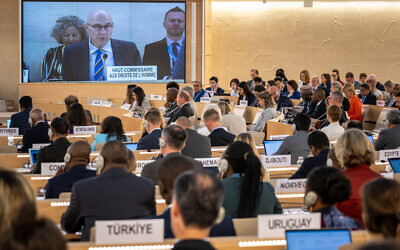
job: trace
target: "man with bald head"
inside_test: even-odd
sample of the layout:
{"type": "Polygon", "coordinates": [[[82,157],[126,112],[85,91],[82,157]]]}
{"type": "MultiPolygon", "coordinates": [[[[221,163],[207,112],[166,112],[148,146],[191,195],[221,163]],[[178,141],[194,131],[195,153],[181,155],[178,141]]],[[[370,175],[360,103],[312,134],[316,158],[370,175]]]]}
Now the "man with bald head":
{"type": "Polygon", "coordinates": [[[40,109],[35,108],[30,111],[28,121],[31,127],[30,129],[26,130],[22,140],[23,148],[22,146],[21,151],[22,153],[26,153],[28,152],[31,147],[32,149],[33,144],[48,143],[50,143],[50,139],[48,135],[49,126],[45,120],[44,112],[40,109]]]}
{"type": "Polygon", "coordinates": [[[114,27],[114,24],[111,16],[106,10],[94,10],[89,13],[86,23],[84,27],[89,36],[89,40],[84,41],[67,46],[64,51],[63,58],[63,79],[67,81],[107,81],[107,66],[125,66],[142,65],[140,54],[135,44],[131,42],[113,39],[111,38],[114,27]]]}
{"type": "Polygon", "coordinates": [[[77,141],[70,145],[64,158],[65,163],[65,167],[60,167],[57,175],[49,180],[46,186],[45,197],[46,199],[55,198],[59,198],[59,194],[63,192],[71,192],[72,186],[74,183],[82,179],[96,176],[96,171],[87,169],[87,166],[90,161],[90,156],[91,148],[87,141],[80,140],[82,141],[77,141]]]}
{"type": "Polygon", "coordinates": [[[67,233],[74,233],[82,229],[81,241],[89,241],[90,230],[94,225],[96,220],[114,220],[135,219],[153,215],[156,213],[155,204],[155,192],[154,183],[147,179],[134,175],[130,167],[129,152],[125,145],[119,141],[110,141],[104,145],[96,162],[96,167],[100,175],[76,182],[72,187],[71,200],[70,204],[66,212],[62,215],[61,224],[67,233]]]}

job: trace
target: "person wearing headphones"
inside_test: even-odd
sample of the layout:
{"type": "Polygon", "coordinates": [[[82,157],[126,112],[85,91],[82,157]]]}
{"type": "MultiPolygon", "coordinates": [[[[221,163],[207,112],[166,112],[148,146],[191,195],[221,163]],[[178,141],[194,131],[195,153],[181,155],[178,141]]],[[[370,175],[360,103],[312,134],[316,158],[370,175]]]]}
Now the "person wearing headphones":
{"type": "Polygon", "coordinates": [[[69,233],[74,233],[82,229],[81,241],[89,241],[90,230],[94,225],[96,220],[119,220],[140,218],[156,214],[155,199],[155,191],[154,184],[149,180],[135,175],[128,171],[129,159],[128,149],[121,141],[110,141],[105,144],[96,160],[96,165],[99,175],[93,178],[89,178],[78,182],[73,185],[70,204],[66,211],[62,216],[61,221],[61,225],[64,230],[69,233]]]}
{"type": "MultiPolygon", "coordinates": [[[[181,127],[177,125],[170,125],[162,130],[161,136],[159,140],[159,145],[161,150],[161,154],[160,158],[153,162],[147,164],[142,168],[141,176],[147,178],[151,180],[156,184],[158,180],[158,170],[165,160],[172,156],[177,155],[181,155],[182,151],[185,147],[187,136],[186,131],[181,127]]],[[[202,169],[203,166],[201,162],[197,161],[190,157],[182,155],[182,156],[190,161],[194,165],[195,169],[202,169]]]]}
{"type": "Polygon", "coordinates": [[[214,250],[215,248],[209,242],[205,240],[209,235],[212,226],[219,223],[224,217],[224,211],[222,207],[223,195],[223,186],[220,180],[211,172],[203,170],[199,171],[190,172],[180,175],[176,181],[173,190],[173,199],[171,209],[171,226],[175,235],[178,240],[172,249],[176,250],[191,249],[214,250]]]}
{"type": "Polygon", "coordinates": [[[219,176],[223,178],[224,196],[223,206],[227,214],[234,218],[244,218],[255,217],[260,214],[282,214],[282,209],[281,204],[275,195],[273,187],[268,183],[262,181],[262,165],[259,159],[254,153],[250,145],[240,141],[236,141],[228,146],[221,159],[219,167],[219,176]]]}
{"type": "Polygon", "coordinates": [[[146,130],[147,134],[140,139],[137,146],[137,150],[150,149],[159,149],[159,139],[161,136],[161,119],[162,119],[159,111],[155,109],[151,109],[145,114],[144,119],[144,123],[143,123],[146,130]]]}
{"type": "Polygon", "coordinates": [[[351,185],[349,180],[340,170],[330,167],[317,167],[309,173],[306,183],[304,202],[310,213],[321,213],[321,228],[346,228],[352,230],[357,230],[361,229],[360,224],[355,220],[343,215],[335,206],[336,203],[349,199],[351,192],[351,185]]]}
{"type": "Polygon", "coordinates": [[[40,149],[38,153],[37,159],[37,163],[33,170],[32,174],[41,174],[41,162],[47,163],[52,162],[64,162],[64,157],[66,153],[68,148],[71,144],[66,137],[68,136],[68,132],[69,126],[66,120],[56,117],[51,122],[51,129],[48,130],[48,134],[50,139],[52,143],[49,145],[40,149]]]}
{"type": "Polygon", "coordinates": [[[31,128],[26,130],[24,135],[22,141],[23,146],[20,151],[22,153],[26,153],[28,152],[31,147],[32,149],[33,144],[46,143],[50,143],[50,139],[48,135],[49,126],[45,120],[45,116],[42,110],[40,109],[35,108],[30,111],[29,117],[28,121],[31,126],[31,128]]]}
{"type": "Polygon", "coordinates": [[[65,167],[60,167],[55,177],[51,178],[48,182],[45,188],[45,199],[54,199],[59,198],[59,194],[65,192],[71,192],[72,187],[74,183],[80,180],[96,176],[96,171],[87,169],[87,165],[89,164],[90,160],[90,151],[91,153],[90,145],[85,141],[81,140],[73,143],[67,150],[67,152],[64,157],[65,167]]]}

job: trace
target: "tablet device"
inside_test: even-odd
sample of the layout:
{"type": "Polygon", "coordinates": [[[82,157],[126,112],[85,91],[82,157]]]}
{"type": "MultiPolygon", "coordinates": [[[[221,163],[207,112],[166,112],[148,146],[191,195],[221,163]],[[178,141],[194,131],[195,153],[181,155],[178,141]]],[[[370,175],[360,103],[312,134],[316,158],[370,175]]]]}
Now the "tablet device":
{"type": "Polygon", "coordinates": [[[272,155],[277,152],[279,148],[283,141],[284,140],[265,140],[264,143],[265,155],[268,156],[272,155]]]}
{"type": "Polygon", "coordinates": [[[399,174],[400,172],[400,158],[389,158],[388,160],[392,169],[395,174],[399,174]]]}
{"type": "Polygon", "coordinates": [[[351,236],[351,232],[347,229],[322,229],[320,230],[288,230],[284,233],[286,234],[287,248],[289,250],[318,250],[322,249],[327,250],[337,250],[341,246],[352,243],[351,236]]]}
{"type": "Polygon", "coordinates": [[[37,162],[37,154],[38,156],[39,149],[29,149],[30,161],[31,164],[36,164],[37,162]]]}
{"type": "Polygon", "coordinates": [[[137,143],[125,143],[125,145],[128,149],[129,150],[133,151],[137,150],[137,143]]]}

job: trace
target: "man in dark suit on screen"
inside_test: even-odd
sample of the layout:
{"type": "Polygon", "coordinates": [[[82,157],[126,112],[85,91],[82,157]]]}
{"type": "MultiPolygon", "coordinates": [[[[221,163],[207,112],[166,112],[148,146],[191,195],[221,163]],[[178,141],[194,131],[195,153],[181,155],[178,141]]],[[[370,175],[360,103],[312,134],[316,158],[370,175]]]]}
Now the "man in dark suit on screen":
{"type": "Polygon", "coordinates": [[[166,12],[164,20],[163,25],[166,30],[167,36],[163,39],[159,41],[146,45],[143,58],[143,65],[156,65],[157,69],[158,79],[166,79],[170,77],[178,58],[178,55],[184,56],[181,51],[184,47],[185,41],[184,35],[185,27],[185,13],[180,7],[176,7],[171,9],[166,12]]]}
{"type": "Polygon", "coordinates": [[[64,51],[62,67],[63,67],[63,79],[67,81],[107,81],[107,66],[127,66],[142,65],[139,51],[134,43],[126,41],[111,39],[114,25],[111,15],[107,12],[103,10],[96,10],[89,13],[86,24],[84,26],[89,36],[89,40],[77,43],[66,47],[64,51]]]}

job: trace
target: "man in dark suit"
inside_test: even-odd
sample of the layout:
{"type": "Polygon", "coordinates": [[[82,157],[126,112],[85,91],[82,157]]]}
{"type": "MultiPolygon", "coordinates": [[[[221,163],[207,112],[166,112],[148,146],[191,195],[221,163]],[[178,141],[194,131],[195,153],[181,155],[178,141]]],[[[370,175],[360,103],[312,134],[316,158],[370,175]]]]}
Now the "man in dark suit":
{"type": "MultiPolygon", "coordinates": [[[[193,165],[186,158],[179,155],[175,155],[165,160],[158,170],[159,176],[158,184],[160,189],[160,193],[165,200],[167,205],[170,205],[172,201],[173,191],[173,186],[175,181],[179,175],[185,172],[190,171],[194,169],[193,165]]],[[[209,237],[230,236],[236,236],[236,232],[233,225],[232,218],[229,216],[225,216],[222,222],[212,227],[210,232],[209,237]]],[[[154,216],[151,218],[164,219],[164,238],[175,238],[174,232],[172,232],[170,216],[170,208],[166,208],[162,214],[157,216],[154,216]]]]}
{"type": "Polygon", "coordinates": [[[65,119],[59,118],[54,118],[51,123],[51,133],[49,133],[50,140],[53,142],[49,145],[40,149],[38,153],[37,163],[32,173],[35,174],[41,174],[41,162],[47,163],[52,162],[64,162],[64,157],[68,148],[71,144],[67,139],[68,132],[69,126],[65,119]]]}
{"type": "Polygon", "coordinates": [[[32,108],[32,98],[29,96],[24,96],[20,98],[19,103],[21,112],[12,115],[11,117],[10,128],[18,128],[19,130],[19,134],[23,136],[26,130],[31,128],[31,127],[28,121],[29,117],[29,114],[32,108]]]}
{"type": "Polygon", "coordinates": [[[310,110],[308,114],[312,119],[323,120],[326,118],[326,110],[325,93],[324,89],[320,88],[317,88],[317,89],[314,93],[310,110]]]}
{"type": "Polygon", "coordinates": [[[303,102],[302,103],[303,108],[302,113],[304,114],[308,114],[311,110],[312,101],[313,93],[312,86],[309,84],[302,86],[300,91],[303,102]]]}
{"type": "Polygon", "coordinates": [[[86,23],[84,27],[89,36],[89,40],[84,41],[67,46],[64,51],[62,64],[63,72],[63,79],[67,81],[103,81],[107,80],[107,66],[125,66],[142,65],[139,51],[134,43],[115,39],[111,39],[114,25],[111,15],[104,10],[96,10],[89,13],[86,23]]]}
{"type": "Polygon", "coordinates": [[[163,25],[166,31],[167,35],[166,37],[159,41],[146,45],[143,58],[143,65],[157,65],[157,71],[158,79],[166,79],[171,76],[171,72],[172,72],[177,62],[178,57],[181,53],[185,54],[184,49],[185,39],[183,35],[185,30],[185,13],[180,7],[176,7],[167,11],[165,15],[163,25]]]}
{"type": "Polygon", "coordinates": [[[23,137],[22,141],[23,147],[22,145],[21,152],[23,153],[27,153],[28,152],[31,147],[32,149],[33,144],[48,143],[50,143],[50,139],[48,134],[49,126],[45,120],[44,114],[41,109],[32,109],[29,115],[30,120],[29,118],[31,125],[32,123],[32,128],[29,129],[25,131],[25,135],[23,137]]]}
{"type": "Polygon", "coordinates": [[[138,150],[147,149],[159,149],[159,139],[161,136],[161,120],[160,113],[156,110],[150,110],[145,114],[144,119],[144,125],[146,129],[147,133],[147,134],[140,139],[138,143],[137,148],[138,150]]]}
{"type": "Polygon", "coordinates": [[[308,174],[315,168],[321,166],[326,166],[330,143],[328,137],[324,132],[320,131],[313,131],[308,137],[307,141],[313,155],[313,157],[305,158],[301,166],[296,172],[290,179],[300,179],[307,178],[308,174]]]}
{"type": "Polygon", "coordinates": [[[398,110],[390,110],[387,114],[387,120],[389,121],[388,128],[389,129],[382,130],[380,133],[378,138],[375,143],[375,148],[378,152],[378,150],[397,149],[400,145],[400,111],[398,110]]]}
{"type": "Polygon", "coordinates": [[[65,166],[59,168],[57,175],[49,180],[46,186],[45,197],[47,199],[54,199],[59,198],[60,193],[67,192],[71,192],[72,187],[74,183],[80,180],[96,176],[96,171],[87,169],[87,166],[90,161],[90,155],[91,149],[89,143],[83,140],[74,142],[68,149],[65,158],[65,166]]]}
{"type": "MultiPolygon", "coordinates": [[[[162,135],[160,141],[161,157],[155,161],[148,164],[144,166],[140,176],[153,180],[155,185],[157,184],[158,178],[158,170],[165,160],[175,155],[181,155],[182,150],[185,146],[186,138],[187,140],[187,135],[185,131],[182,127],[175,125],[169,125],[162,131],[162,135]]],[[[182,156],[192,163],[193,167],[197,169],[202,169],[203,166],[201,162],[197,161],[190,157],[182,156]]]]}
{"type": "Polygon", "coordinates": [[[292,107],[294,106],[292,101],[291,101],[289,97],[281,93],[279,88],[276,86],[271,86],[269,90],[269,92],[272,98],[273,98],[277,105],[277,111],[279,111],[284,107],[292,107]]]}
{"type": "Polygon", "coordinates": [[[264,82],[260,76],[259,78],[259,71],[256,69],[251,69],[250,74],[251,78],[252,79],[246,82],[248,86],[252,89],[254,89],[255,86],[258,79],[258,83],[263,84],[261,85],[265,86],[265,80],[264,82]]]}
{"type": "MultiPolygon", "coordinates": [[[[77,97],[72,95],[68,95],[64,100],[65,105],[67,110],[68,110],[68,106],[69,108],[72,104],[79,103],[79,101],[77,97]]],[[[89,120],[93,123],[93,118],[91,113],[90,110],[86,110],[85,108],[85,111],[88,116],[89,120]]],[[[66,120],[66,112],[65,112],[60,115],[61,118],[66,120]]]]}
{"type": "Polygon", "coordinates": [[[101,175],[76,182],[72,188],[71,201],[68,208],[61,218],[61,224],[67,233],[73,233],[82,230],[82,235],[81,240],[88,241],[90,234],[90,228],[93,227],[96,220],[119,220],[140,218],[156,214],[154,195],[155,191],[154,184],[149,180],[135,175],[127,171],[129,154],[128,150],[124,144],[119,141],[110,141],[104,145],[100,153],[103,161],[99,160],[96,165],[101,175]]]}
{"type": "Polygon", "coordinates": [[[210,140],[207,136],[204,136],[196,132],[193,128],[193,126],[191,122],[188,118],[184,117],[179,117],[176,122],[176,125],[180,126],[186,130],[187,136],[186,144],[183,150],[182,149],[182,154],[193,158],[211,158],[212,156],[210,140]]]}
{"type": "Polygon", "coordinates": [[[169,124],[176,121],[180,116],[189,117],[194,116],[194,113],[192,107],[191,109],[190,100],[190,95],[187,91],[183,90],[179,90],[176,100],[176,102],[179,107],[180,108],[176,108],[175,111],[172,112],[171,117],[168,122],[168,124],[169,124]]]}
{"type": "Polygon", "coordinates": [[[209,236],[211,227],[215,224],[218,224],[223,218],[222,206],[223,196],[223,186],[221,181],[213,174],[207,171],[197,171],[193,172],[188,172],[180,176],[176,181],[173,190],[174,194],[171,209],[171,226],[175,236],[178,240],[172,249],[215,249],[209,242],[204,240],[209,236]]]}
{"type": "Polygon", "coordinates": [[[377,99],[375,95],[370,91],[370,88],[368,84],[362,84],[360,87],[360,93],[358,97],[361,99],[362,103],[363,104],[376,105],[376,101],[377,99]]]}
{"type": "Polygon", "coordinates": [[[210,133],[209,137],[211,142],[211,146],[226,146],[233,142],[234,138],[235,140],[235,135],[232,134],[226,131],[221,125],[221,121],[220,117],[218,113],[215,109],[209,109],[204,113],[203,117],[204,123],[207,128],[210,132],[210,133]]]}

